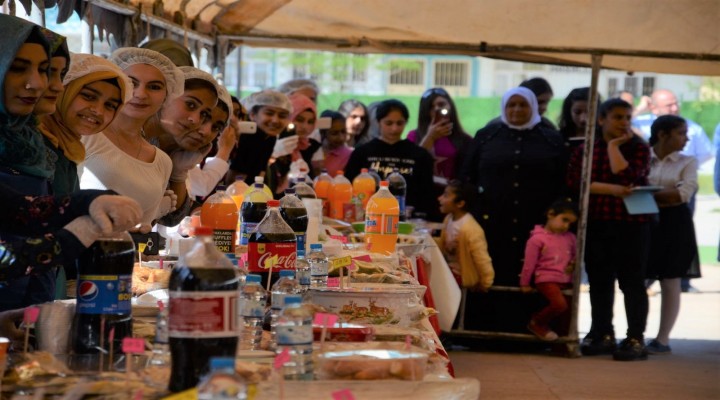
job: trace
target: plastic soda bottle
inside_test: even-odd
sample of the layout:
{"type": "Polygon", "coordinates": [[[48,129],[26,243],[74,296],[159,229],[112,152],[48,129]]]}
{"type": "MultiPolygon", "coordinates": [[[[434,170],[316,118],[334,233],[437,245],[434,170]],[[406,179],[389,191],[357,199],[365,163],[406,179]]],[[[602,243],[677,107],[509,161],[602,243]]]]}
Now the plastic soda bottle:
{"type": "Polygon", "coordinates": [[[208,226],[213,228],[213,237],[215,244],[221,252],[234,254],[235,250],[238,219],[238,209],[234,201],[225,191],[225,186],[218,186],[218,190],[206,200],[201,209],[201,222],[203,226],[208,226]]]}
{"type": "Polygon", "coordinates": [[[354,214],[351,201],[352,200],[353,190],[352,185],[348,179],[344,176],[344,172],[342,170],[338,170],[329,191],[330,211],[330,218],[341,220],[348,222],[354,222],[354,214]]]}
{"type": "Polygon", "coordinates": [[[307,260],[310,265],[311,275],[311,287],[326,287],[329,269],[328,263],[328,259],[323,250],[322,244],[318,243],[310,244],[310,252],[307,256],[307,260]]]}
{"type": "Polygon", "coordinates": [[[353,196],[357,197],[361,201],[363,210],[364,210],[370,198],[376,191],[376,184],[374,179],[369,173],[367,168],[361,169],[361,174],[355,177],[352,184],[353,188],[353,196]]]}
{"type": "Polygon", "coordinates": [[[313,310],[302,303],[301,295],[287,295],[285,299],[285,305],[278,319],[277,330],[277,353],[281,352],[288,348],[291,360],[283,365],[283,373],[286,380],[313,380],[313,363],[312,359],[313,339],[313,310]]]}
{"type": "Polygon", "coordinates": [[[195,229],[196,239],[190,251],[182,255],[179,261],[172,271],[169,282],[168,336],[171,354],[171,373],[169,390],[175,392],[185,390],[196,386],[200,377],[208,372],[210,358],[216,356],[235,357],[238,340],[237,309],[239,282],[239,277],[230,260],[215,247],[211,228],[202,226],[195,229]]]}
{"type": "Polygon", "coordinates": [[[293,230],[296,236],[297,245],[297,249],[305,249],[305,239],[308,226],[308,214],[305,206],[300,198],[296,196],[294,188],[285,189],[285,196],[280,199],[280,211],[282,216],[285,221],[293,230]]]}
{"type": "Polygon", "coordinates": [[[302,290],[298,282],[295,278],[295,272],[291,270],[282,270],[280,273],[280,277],[271,288],[271,303],[269,315],[269,321],[271,336],[271,349],[275,350],[276,340],[276,333],[277,321],[280,313],[285,304],[285,298],[290,295],[300,294],[302,290]]]}
{"type": "Polygon", "coordinates": [[[271,199],[264,190],[262,183],[253,183],[253,190],[245,194],[241,208],[240,219],[240,245],[247,245],[250,237],[255,228],[265,215],[267,210],[267,201],[271,199]]]}
{"type": "Polygon", "coordinates": [[[293,187],[297,196],[301,199],[306,198],[312,199],[316,199],[317,196],[313,188],[308,185],[306,181],[304,176],[297,177],[297,182],[293,187]]]}
{"type": "Polygon", "coordinates": [[[235,359],[231,357],[213,357],[210,361],[210,373],[202,379],[198,387],[197,400],[244,400],[248,398],[247,387],[247,383],[235,370],[235,359]]]}
{"type": "Polygon", "coordinates": [[[327,169],[322,169],[321,174],[316,177],[314,181],[314,189],[316,193],[317,197],[323,201],[323,216],[329,216],[329,204],[328,200],[329,190],[332,183],[333,178],[328,174],[327,169]]]}
{"type": "Polygon", "coordinates": [[[390,192],[388,188],[389,184],[386,180],[380,183],[380,188],[376,194],[371,197],[366,208],[365,223],[365,240],[371,252],[386,254],[395,252],[398,230],[399,216],[400,208],[397,200],[390,192]]]}
{"type": "Polygon", "coordinates": [[[375,188],[374,193],[378,191],[376,190],[379,190],[379,185],[382,180],[376,170],[371,168],[371,169],[368,170],[368,173],[371,177],[372,176],[375,181],[375,188]]]}
{"type": "Polygon", "coordinates": [[[261,286],[261,279],[260,275],[251,274],[246,276],[246,282],[240,291],[240,296],[238,302],[238,315],[241,322],[241,330],[237,350],[258,350],[259,348],[262,335],[262,328],[268,294],[265,289],[261,286]]]}
{"type": "Polygon", "coordinates": [[[271,190],[268,186],[264,184],[264,178],[261,176],[255,176],[253,185],[248,188],[243,195],[247,196],[251,191],[255,189],[254,185],[258,183],[262,185],[264,193],[271,199],[273,198],[273,194],[271,190]]]}
{"type": "Polygon", "coordinates": [[[269,278],[273,282],[277,280],[280,270],[286,269],[295,270],[296,238],[294,231],[283,219],[279,211],[279,200],[269,200],[267,203],[268,209],[266,214],[249,238],[248,251],[248,271],[253,274],[262,274],[264,288],[269,278]],[[272,277],[267,276],[271,265],[272,267],[272,277]]]}
{"type": "Polygon", "coordinates": [[[234,183],[231,184],[227,187],[226,192],[232,198],[236,205],[239,211],[241,208],[245,193],[251,188],[244,181],[246,175],[237,175],[234,183]]]}
{"type": "Polygon", "coordinates": [[[406,202],[407,185],[404,177],[400,174],[398,169],[394,168],[392,173],[388,175],[387,180],[389,183],[389,190],[392,195],[397,199],[399,206],[399,215],[400,221],[404,221],[406,216],[405,213],[406,206],[405,202],[406,202]]]}

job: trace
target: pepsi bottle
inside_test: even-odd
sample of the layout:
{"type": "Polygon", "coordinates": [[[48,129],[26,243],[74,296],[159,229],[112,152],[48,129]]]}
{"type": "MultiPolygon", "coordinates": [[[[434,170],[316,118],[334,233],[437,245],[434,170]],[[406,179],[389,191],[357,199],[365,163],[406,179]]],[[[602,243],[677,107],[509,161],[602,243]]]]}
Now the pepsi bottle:
{"type": "Polygon", "coordinates": [[[92,246],[83,252],[77,260],[78,274],[76,310],[72,326],[72,347],[75,354],[91,354],[110,351],[109,339],[110,332],[114,329],[113,349],[116,354],[122,352],[122,338],[132,336],[131,294],[131,279],[135,256],[134,244],[127,231],[96,240],[92,246]]]}

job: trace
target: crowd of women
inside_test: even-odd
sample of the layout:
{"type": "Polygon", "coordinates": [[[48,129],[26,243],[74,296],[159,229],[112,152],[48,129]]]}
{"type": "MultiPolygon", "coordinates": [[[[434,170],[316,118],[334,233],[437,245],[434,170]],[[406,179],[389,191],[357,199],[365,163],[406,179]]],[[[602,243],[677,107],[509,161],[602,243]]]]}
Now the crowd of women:
{"type": "MultiPolygon", "coordinates": [[[[151,40],[140,48],[120,48],[107,59],[87,54],[70,54],[63,37],[18,18],[0,14],[3,48],[0,71],[3,97],[0,106],[0,214],[0,312],[54,299],[57,271],[73,274],[74,259],[100,235],[125,230],[148,232],[157,224],[174,226],[221,183],[231,183],[240,174],[249,183],[261,175],[276,195],[281,195],[293,176],[304,172],[312,178],[325,169],[332,176],[342,170],[351,181],[364,168],[374,169],[382,178],[397,169],[407,181],[407,204],[414,209],[414,216],[431,220],[441,219],[436,199],[448,182],[457,179],[473,184],[479,199],[468,207],[484,230],[498,286],[517,286],[527,240],[534,226],[544,222],[548,206],[560,197],[577,198],[581,157],[588,112],[589,88],[574,89],[564,101],[558,130],[543,114],[553,94],[550,85],[541,78],[531,79],[504,94],[498,117],[471,137],[464,130],[452,98],[443,88],[432,88],[422,93],[416,128],[403,138],[410,112],[401,101],[390,99],[366,106],[357,100],[346,100],[335,110],[318,111],[316,102],[321,90],[313,81],[298,79],[238,100],[210,75],[194,67],[190,51],[169,40],[151,40]],[[256,132],[245,134],[245,121],[255,122],[256,132]],[[320,130],[315,128],[320,117],[328,120],[320,130]]],[[[631,328],[622,346],[631,359],[642,358],[647,299],[643,284],[650,231],[649,216],[630,216],[621,204],[631,187],[654,183],[665,188],[656,195],[661,208],[656,255],[670,247],[666,243],[677,236],[669,227],[682,222],[688,234],[692,233],[683,205],[696,188],[693,162],[676,154],[683,144],[683,120],[657,120],[649,145],[630,133],[631,104],[612,99],[601,106],[595,145],[587,265],[593,311],[593,327],[583,344],[590,354],[616,350],[612,325],[612,283],[616,274],[625,296],[631,328]]],[[[535,306],[501,292],[471,293],[467,301],[466,328],[522,331],[535,306]]],[[[652,257],[653,278],[679,279],[688,256],[652,257]]],[[[693,240],[687,240],[688,255],[693,240]]]]}

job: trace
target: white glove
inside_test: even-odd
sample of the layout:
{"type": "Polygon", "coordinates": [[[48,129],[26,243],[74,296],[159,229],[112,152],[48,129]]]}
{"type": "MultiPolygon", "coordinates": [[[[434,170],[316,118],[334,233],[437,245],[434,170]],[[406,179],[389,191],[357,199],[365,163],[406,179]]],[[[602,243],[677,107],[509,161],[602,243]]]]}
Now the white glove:
{"type": "Polygon", "coordinates": [[[193,168],[201,162],[205,156],[204,152],[179,150],[169,154],[173,163],[170,179],[171,182],[185,182],[189,170],[193,168]]]}
{"type": "Polygon", "coordinates": [[[301,170],[304,168],[306,172],[305,172],[307,175],[307,171],[311,171],[308,165],[304,160],[303,158],[299,158],[299,159],[292,162],[290,166],[290,171],[288,172],[292,175],[297,177],[301,174],[301,170]]]}
{"type": "Polygon", "coordinates": [[[62,228],[71,233],[78,238],[78,239],[86,248],[91,246],[102,234],[100,227],[96,224],[90,216],[85,215],[76,218],[62,228]]]}
{"type": "Polygon", "coordinates": [[[98,197],[90,203],[88,215],[98,227],[102,233],[108,234],[112,232],[119,232],[128,230],[140,223],[143,213],[141,208],[137,201],[131,198],[125,196],[109,195],[103,195],[98,197]]]}
{"type": "Polygon", "coordinates": [[[299,139],[298,135],[294,135],[281,139],[277,139],[273,150],[272,157],[276,158],[291,154],[297,147],[299,139]]]}
{"type": "Polygon", "coordinates": [[[177,196],[173,190],[166,190],[163,198],[162,199],[158,208],[158,213],[155,218],[159,218],[167,214],[176,210],[177,206],[177,196]]]}

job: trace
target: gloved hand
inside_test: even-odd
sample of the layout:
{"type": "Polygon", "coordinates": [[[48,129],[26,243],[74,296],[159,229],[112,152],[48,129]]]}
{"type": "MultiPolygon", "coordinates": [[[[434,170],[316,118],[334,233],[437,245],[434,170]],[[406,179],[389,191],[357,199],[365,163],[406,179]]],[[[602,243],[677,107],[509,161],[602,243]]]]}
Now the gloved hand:
{"type": "Polygon", "coordinates": [[[109,195],[101,195],[91,202],[88,213],[93,222],[99,227],[100,232],[107,234],[114,232],[126,231],[139,223],[142,218],[143,212],[139,204],[133,199],[125,196],[109,195]]]}
{"type": "Polygon", "coordinates": [[[163,198],[162,199],[158,208],[158,213],[155,218],[159,218],[167,214],[176,210],[177,208],[177,196],[173,190],[166,190],[163,198]]]}
{"type": "Polygon", "coordinates": [[[186,180],[189,170],[193,168],[201,162],[205,156],[205,152],[195,151],[178,150],[169,154],[173,163],[170,181],[175,182],[183,182],[186,180]]]}
{"type": "Polygon", "coordinates": [[[293,135],[282,139],[277,139],[276,143],[273,150],[272,157],[276,158],[291,154],[298,146],[299,137],[297,135],[293,135]]]}
{"type": "Polygon", "coordinates": [[[301,170],[305,168],[305,172],[307,175],[307,171],[311,171],[308,165],[304,160],[303,157],[291,162],[290,166],[290,170],[289,174],[290,174],[297,177],[301,174],[301,170]]]}
{"type": "Polygon", "coordinates": [[[76,218],[62,228],[73,234],[86,248],[91,246],[93,242],[102,236],[101,228],[96,224],[90,216],[85,215],[76,218]]]}

